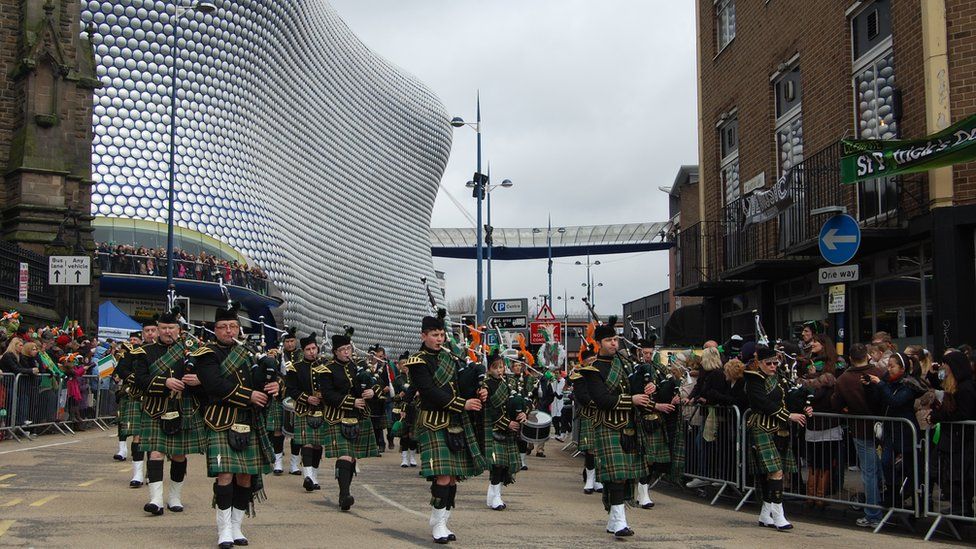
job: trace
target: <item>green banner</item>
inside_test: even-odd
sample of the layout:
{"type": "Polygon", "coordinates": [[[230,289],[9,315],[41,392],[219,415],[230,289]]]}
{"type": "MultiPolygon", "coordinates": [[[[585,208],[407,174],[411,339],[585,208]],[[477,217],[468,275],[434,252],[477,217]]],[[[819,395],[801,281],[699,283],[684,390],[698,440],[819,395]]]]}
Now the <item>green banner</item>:
{"type": "Polygon", "coordinates": [[[902,174],[926,171],[935,168],[976,160],[976,114],[924,139],[912,140],[842,140],[841,178],[843,183],[855,183],[860,181],[902,174]]]}

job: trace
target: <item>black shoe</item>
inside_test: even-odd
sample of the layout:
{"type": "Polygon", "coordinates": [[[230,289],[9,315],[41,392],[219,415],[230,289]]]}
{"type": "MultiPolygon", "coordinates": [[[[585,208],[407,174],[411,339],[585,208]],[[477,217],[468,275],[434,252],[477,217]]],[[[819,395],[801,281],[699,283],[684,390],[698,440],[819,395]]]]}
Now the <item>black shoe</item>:
{"type": "Polygon", "coordinates": [[[501,511],[506,509],[507,507],[506,503],[501,505],[494,507],[491,508],[496,511],[501,511]]]}
{"type": "Polygon", "coordinates": [[[142,486],[143,484],[142,482],[135,480],[131,480],[129,486],[131,488],[138,488],[142,486]]]}
{"type": "Polygon", "coordinates": [[[185,509],[181,506],[171,506],[167,505],[167,509],[171,511],[172,512],[176,512],[178,513],[183,511],[185,509]]]}
{"type": "Polygon", "coordinates": [[[594,493],[594,489],[584,489],[584,494],[588,495],[592,495],[594,493]]]}
{"type": "Polygon", "coordinates": [[[295,470],[297,471],[291,471],[290,470],[289,475],[299,476],[303,473],[299,470],[295,470]]]}
{"type": "Polygon", "coordinates": [[[417,466],[417,464],[413,463],[412,463],[408,466],[412,468],[418,467],[417,466]]]}
{"type": "Polygon", "coordinates": [[[218,545],[218,549],[231,549],[235,546],[233,542],[223,542],[218,545]]]}
{"type": "Polygon", "coordinates": [[[613,533],[615,537],[620,538],[633,536],[635,532],[628,527],[626,527],[613,533]]]}
{"type": "Polygon", "coordinates": [[[283,474],[283,470],[279,469],[276,469],[272,471],[275,476],[280,476],[283,474]]]}
{"type": "Polygon", "coordinates": [[[536,457],[543,458],[545,458],[546,457],[544,453],[544,452],[540,452],[542,451],[536,453],[536,457]]]}
{"type": "Polygon", "coordinates": [[[646,504],[641,505],[640,507],[643,509],[650,509],[654,507],[654,503],[653,501],[646,504]]]}
{"type": "Polygon", "coordinates": [[[353,506],[355,502],[354,497],[350,495],[339,499],[340,510],[344,511],[348,511],[353,506]]]}
{"type": "Polygon", "coordinates": [[[164,508],[159,507],[152,503],[147,503],[144,507],[144,511],[151,514],[155,516],[159,516],[164,514],[164,508]]]}
{"type": "Polygon", "coordinates": [[[434,538],[433,541],[438,544],[446,544],[450,541],[448,537],[443,537],[441,538],[434,538]]]}
{"type": "Polygon", "coordinates": [[[316,490],[321,490],[321,488],[320,484],[316,483],[313,484],[313,489],[316,490]]]}
{"type": "Polygon", "coordinates": [[[306,491],[309,492],[313,491],[315,488],[315,484],[310,477],[305,477],[304,481],[303,482],[303,486],[306,491]]]}
{"type": "Polygon", "coordinates": [[[522,471],[528,470],[528,469],[527,465],[522,465],[520,469],[522,471]]]}
{"type": "Polygon", "coordinates": [[[240,538],[234,540],[234,545],[237,546],[248,546],[249,542],[247,538],[240,538]]]}
{"type": "Polygon", "coordinates": [[[401,464],[400,467],[402,468],[406,468],[410,466],[407,464],[401,464]]]}
{"type": "Polygon", "coordinates": [[[122,454],[115,454],[113,457],[114,460],[119,461],[126,461],[127,458],[126,457],[121,455],[122,454]]]}

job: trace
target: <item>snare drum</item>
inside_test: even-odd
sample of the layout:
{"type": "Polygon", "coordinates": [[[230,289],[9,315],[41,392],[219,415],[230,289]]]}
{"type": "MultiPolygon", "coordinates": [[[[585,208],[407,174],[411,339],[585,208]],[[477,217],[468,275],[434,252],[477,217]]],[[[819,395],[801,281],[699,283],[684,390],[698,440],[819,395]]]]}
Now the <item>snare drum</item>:
{"type": "Polygon", "coordinates": [[[522,425],[520,431],[520,438],[528,443],[536,444],[544,442],[550,438],[552,419],[550,415],[544,412],[535,410],[528,412],[526,421],[522,425]]]}
{"type": "Polygon", "coordinates": [[[287,397],[282,400],[283,415],[282,418],[282,432],[284,436],[294,437],[294,421],[295,415],[294,411],[295,407],[293,398],[287,397]]]}

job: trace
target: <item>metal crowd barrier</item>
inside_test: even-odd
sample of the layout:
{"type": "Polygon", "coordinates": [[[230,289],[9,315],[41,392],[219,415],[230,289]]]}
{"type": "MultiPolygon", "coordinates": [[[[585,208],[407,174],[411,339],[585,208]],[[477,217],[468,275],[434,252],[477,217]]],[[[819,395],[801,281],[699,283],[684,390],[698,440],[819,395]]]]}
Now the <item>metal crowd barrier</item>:
{"type": "MultiPolygon", "coordinates": [[[[15,374],[9,373],[3,373],[0,377],[0,433],[6,432],[10,436],[19,441],[18,431],[23,436],[23,431],[19,429],[20,422],[17,416],[17,409],[18,399],[15,374]]],[[[5,438],[0,435],[0,439],[5,438]]]]}
{"type": "Polygon", "coordinates": [[[117,402],[116,395],[118,387],[114,377],[107,377],[100,380],[99,381],[96,403],[95,419],[100,422],[103,426],[108,427],[109,423],[117,422],[117,402]]]}
{"type": "Polygon", "coordinates": [[[974,501],[976,494],[976,420],[963,422],[944,422],[928,431],[924,442],[925,476],[925,515],[935,519],[925,537],[926,542],[935,534],[941,524],[945,523],[954,537],[958,540],[962,539],[953,521],[976,522],[976,513],[974,501]]]}
{"type": "MultiPolygon", "coordinates": [[[[854,416],[818,412],[808,419],[805,429],[791,422],[791,447],[797,466],[797,472],[784,475],[784,496],[807,500],[807,505],[818,506],[828,503],[851,506],[878,520],[873,532],[878,533],[894,516],[900,516],[906,525],[911,528],[904,516],[922,517],[920,466],[916,458],[920,450],[918,433],[914,423],[904,418],[871,416],[854,416]],[[855,463],[848,463],[848,448],[852,444],[855,448],[855,463]],[[858,466],[858,472],[848,471],[848,464],[858,466]],[[872,477],[875,482],[864,482],[872,477]]],[[[747,411],[742,425],[745,448],[742,472],[744,495],[736,509],[740,509],[756,489],[753,451],[746,426],[752,411],[747,411]]]]}
{"type": "Polygon", "coordinates": [[[50,374],[29,375],[25,374],[16,374],[14,382],[14,390],[16,397],[14,414],[15,420],[15,426],[22,436],[28,436],[28,430],[44,427],[50,427],[65,435],[72,432],[71,428],[66,425],[66,397],[65,380],[53,378],[50,374]]]}
{"type": "Polygon", "coordinates": [[[742,470],[741,463],[743,443],[742,416],[737,406],[695,405],[683,405],[676,413],[679,419],[679,428],[676,436],[683,436],[685,443],[684,476],[720,485],[719,489],[712,500],[711,505],[715,504],[728,488],[739,490],[742,485],[742,470]]]}

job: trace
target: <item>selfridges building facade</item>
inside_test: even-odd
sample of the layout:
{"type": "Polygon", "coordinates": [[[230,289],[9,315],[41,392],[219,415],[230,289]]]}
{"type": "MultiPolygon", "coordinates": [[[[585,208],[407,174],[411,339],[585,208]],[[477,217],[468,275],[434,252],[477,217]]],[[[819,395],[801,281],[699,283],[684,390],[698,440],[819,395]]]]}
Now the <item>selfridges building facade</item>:
{"type": "Polygon", "coordinates": [[[178,43],[177,65],[175,218],[177,225],[212,236],[236,248],[266,271],[285,299],[285,324],[300,326],[302,332],[349,324],[367,341],[412,347],[417,341],[420,315],[430,310],[420,277],[434,279],[429,240],[430,213],[451,146],[450,118],[438,98],[419,81],[369,50],[349,29],[326,0],[218,0],[213,14],[187,11],[177,25],[173,0],[82,0],[82,22],[91,34],[102,88],[95,93],[92,209],[95,216],[167,221],[171,75],[174,35],[178,43]]]}

